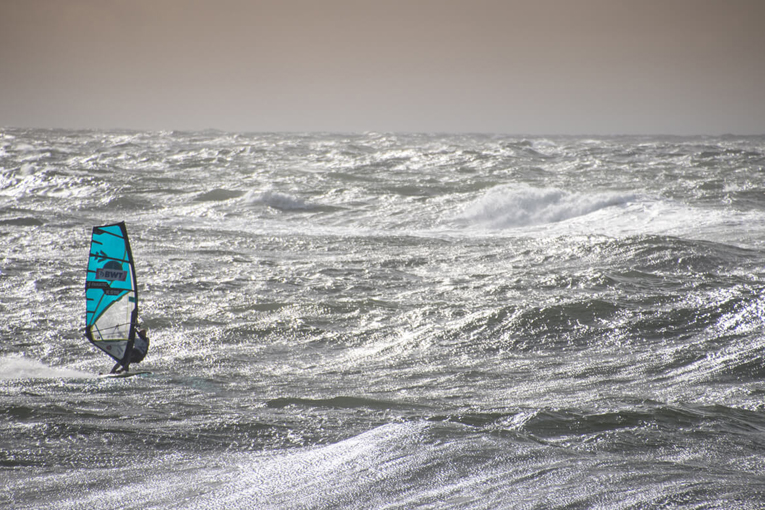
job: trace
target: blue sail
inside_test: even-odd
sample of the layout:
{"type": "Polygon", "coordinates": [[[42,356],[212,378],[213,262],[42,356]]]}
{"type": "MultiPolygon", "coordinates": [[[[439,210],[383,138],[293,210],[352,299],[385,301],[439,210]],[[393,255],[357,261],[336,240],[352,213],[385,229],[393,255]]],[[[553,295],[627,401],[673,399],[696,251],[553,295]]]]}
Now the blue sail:
{"type": "Polygon", "coordinates": [[[125,223],[93,227],[86,281],[86,336],[94,344],[123,365],[129,363],[129,356],[135,340],[138,315],[138,295],[134,264],[125,223]]]}

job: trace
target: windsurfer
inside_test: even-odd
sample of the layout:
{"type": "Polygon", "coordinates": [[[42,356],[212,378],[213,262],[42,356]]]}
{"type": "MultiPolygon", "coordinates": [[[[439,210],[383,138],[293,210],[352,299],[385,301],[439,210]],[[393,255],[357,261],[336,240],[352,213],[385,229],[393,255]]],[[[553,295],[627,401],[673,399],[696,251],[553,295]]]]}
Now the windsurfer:
{"type": "Polygon", "coordinates": [[[116,363],[110,373],[120,373],[129,371],[129,365],[132,363],[138,363],[142,361],[147,353],[149,345],[149,339],[145,329],[139,329],[137,333],[132,350],[127,358],[127,361],[124,365],[120,362],[116,363]]]}

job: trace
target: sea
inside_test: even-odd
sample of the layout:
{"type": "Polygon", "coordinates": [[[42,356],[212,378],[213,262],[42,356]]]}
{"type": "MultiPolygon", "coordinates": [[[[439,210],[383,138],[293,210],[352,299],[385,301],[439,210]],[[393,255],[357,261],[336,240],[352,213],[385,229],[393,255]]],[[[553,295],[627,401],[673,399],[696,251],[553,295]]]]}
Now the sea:
{"type": "Polygon", "coordinates": [[[523,136],[472,134],[162,132],[2,128],[0,132],[0,507],[12,509],[765,509],[765,136],[523,136]],[[102,378],[115,362],[85,339],[85,275],[93,226],[126,221],[136,265],[140,316],[152,343],[132,378],[102,378]]]}

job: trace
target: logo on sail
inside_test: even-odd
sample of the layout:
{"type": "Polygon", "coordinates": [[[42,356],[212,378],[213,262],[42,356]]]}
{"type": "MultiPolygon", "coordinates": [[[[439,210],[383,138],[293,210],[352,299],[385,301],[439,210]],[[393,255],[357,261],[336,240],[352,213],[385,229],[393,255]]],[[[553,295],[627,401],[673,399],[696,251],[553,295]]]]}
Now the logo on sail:
{"type": "Polygon", "coordinates": [[[128,272],[122,269],[122,265],[113,261],[108,263],[102,268],[97,269],[96,274],[96,278],[100,280],[117,281],[126,281],[128,272]]]}

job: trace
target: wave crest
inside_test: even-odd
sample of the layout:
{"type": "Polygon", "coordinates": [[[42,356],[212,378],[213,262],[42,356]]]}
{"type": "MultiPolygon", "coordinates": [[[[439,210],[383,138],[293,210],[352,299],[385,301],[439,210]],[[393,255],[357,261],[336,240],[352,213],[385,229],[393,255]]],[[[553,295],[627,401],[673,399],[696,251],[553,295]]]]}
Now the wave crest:
{"type": "Polygon", "coordinates": [[[584,216],[608,207],[625,205],[636,199],[634,194],[603,193],[593,194],[571,193],[555,188],[512,187],[503,185],[491,189],[482,196],[466,205],[462,213],[455,218],[458,222],[468,225],[479,225],[499,229],[554,223],[584,216]]]}
{"type": "Polygon", "coordinates": [[[257,192],[252,191],[248,192],[244,199],[247,204],[254,205],[264,205],[282,211],[303,211],[313,209],[312,205],[297,197],[268,189],[263,191],[257,192]]]}

